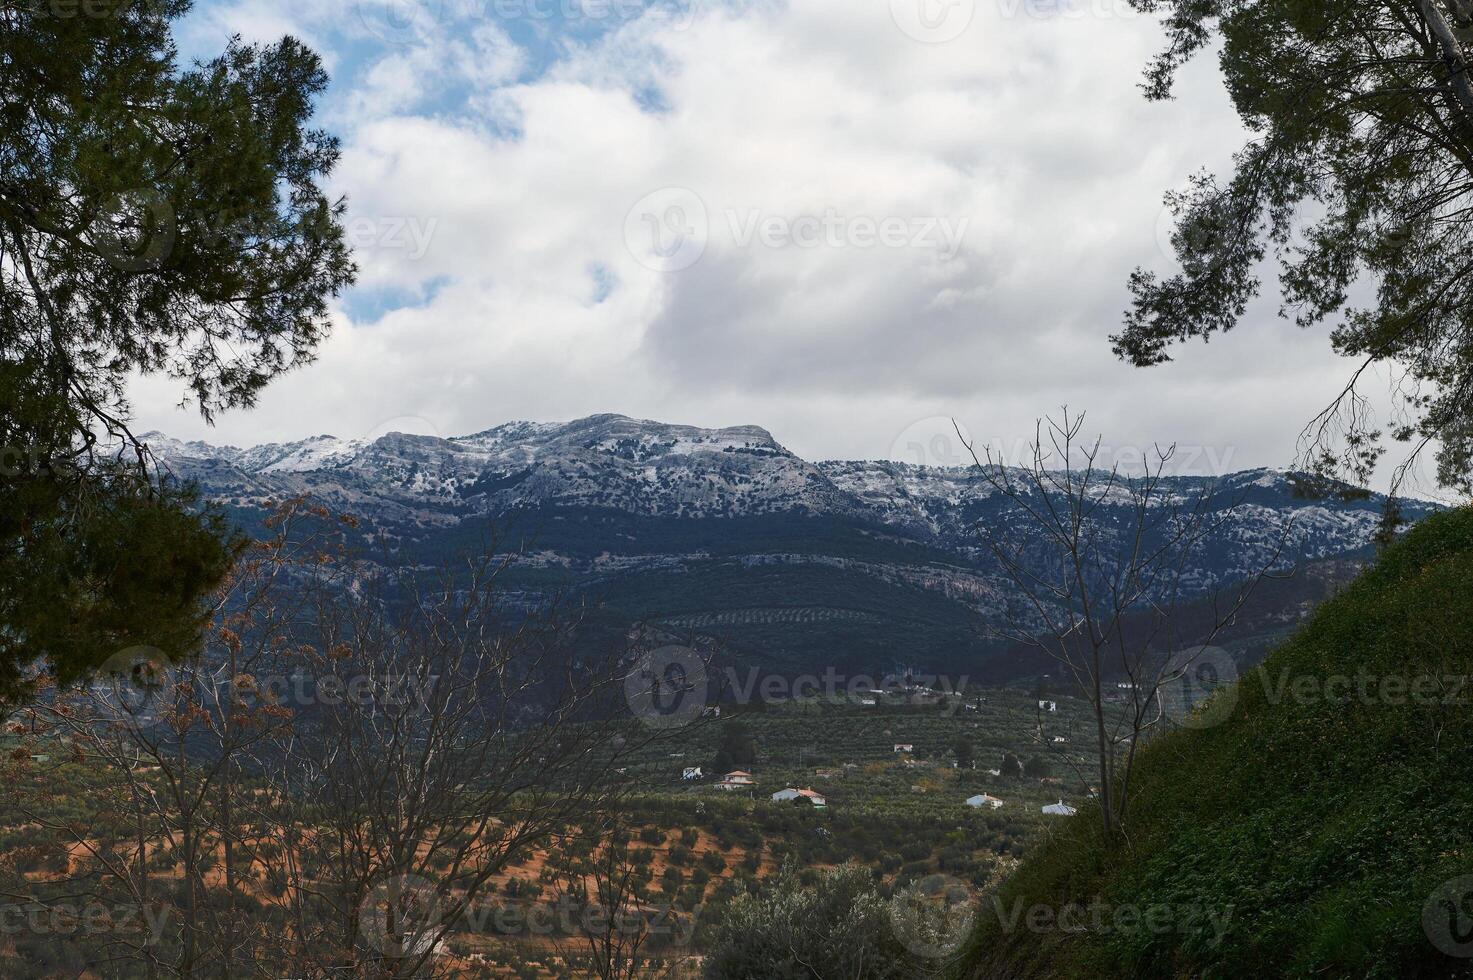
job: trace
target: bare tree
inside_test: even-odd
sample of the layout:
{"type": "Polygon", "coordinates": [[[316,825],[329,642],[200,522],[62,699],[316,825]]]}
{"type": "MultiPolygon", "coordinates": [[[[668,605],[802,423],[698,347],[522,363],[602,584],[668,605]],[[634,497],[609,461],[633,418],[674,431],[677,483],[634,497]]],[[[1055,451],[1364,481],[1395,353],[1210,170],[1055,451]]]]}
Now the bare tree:
{"type": "Polygon", "coordinates": [[[684,920],[670,901],[651,902],[642,866],[630,848],[631,834],[624,809],[611,810],[601,821],[584,826],[583,831],[592,846],[586,858],[569,862],[553,881],[560,900],[580,912],[572,938],[574,944],[581,945],[587,970],[602,980],[633,980],[637,977],[681,977],[694,953],[687,944],[701,910],[694,908],[684,920]]]}
{"type": "Polygon", "coordinates": [[[132,653],[120,674],[36,706],[33,717],[95,775],[99,804],[85,816],[51,814],[45,798],[21,803],[24,813],[72,854],[44,890],[20,878],[15,897],[43,903],[84,894],[115,907],[139,908],[159,928],[107,936],[107,960],[141,965],[147,976],[415,977],[456,975],[444,941],[475,923],[473,911],[500,874],[572,827],[595,825],[625,789],[618,771],[660,731],[636,724],[624,709],[626,649],[582,653],[574,642],[578,616],[553,604],[533,611],[507,605],[496,583],[512,559],[482,557],[426,578],[349,558],[340,534],[350,523],[293,500],[269,522],[274,535],[252,550],[220,597],[206,653],[188,661],[132,653]]]}
{"type": "Polygon", "coordinates": [[[620,714],[625,649],[575,653],[576,615],[554,607],[531,613],[507,608],[496,585],[511,559],[481,557],[425,582],[399,574],[376,593],[343,581],[318,590],[311,621],[313,641],[304,648],[296,674],[309,702],[277,764],[266,772],[269,791],[261,796],[263,823],[280,829],[285,902],[298,975],[400,977],[452,975],[455,968],[441,963],[445,939],[472,923],[495,878],[571,827],[597,820],[625,791],[617,770],[657,734],[620,714]]]}
{"type": "Polygon", "coordinates": [[[1155,448],[1140,475],[1123,474],[1118,463],[1103,465],[1100,440],[1081,440],[1085,414],[1071,416],[1066,408],[1061,420],[1041,419],[1022,466],[1010,466],[987,449],[980,458],[974,446],[967,444],[984,485],[1011,505],[1000,524],[979,526],[979,532],[1015,588],[1016,598],[990,626],[1002,638],[1039,651],[1061,666],[1091,708],[1103,828],[1109,840],[1125,829],[1133,766],[1143,738],[1167,719],[1170,700],[1184,682],[1223,665],[1203,663],[1207,649],[1243,608],[1258,583],[1278,567],[1288,529],[1287,525],[1265,555],[1238,580],[1222,587],[1192,580],[1205,546],[1231,527],[1242,499],[1227,500],[1212,480],[1199,480],[1195,489],[1165,478],[1176,448],[1155,448]],[[1118,710],[1107,695],[1107,684],[1121,676],[1129,694],[1118,710]]]}
{"type": "Polygon", "coordinates": [[[242,799],[260,790],[258,760],[289,733],[295,716],[288,706],[242,698],[242,680],[278,662],[282,635],[304,612],[301,593],[280,587],[285,580],[325,563],[320,534],[298,534],[299,526],[316,515],[294,500],[266,522],[274,536],[250,549],[216,595],[205,655],[179,660],[156,648],[136,647],[117,652],[88,685],[58,690],[28,709],[31,736],[66,748],[64,761],[81,765],[90,783],[89,810],[60,806],[46,790],[16,801],[21,813],[63,846],[70,857],[55,880],[10,897],[41,907],[73,907],[78,901],[131,923],[134,929],[111,929],[87,951],[89,968],[128,961],[151,977],[243,975],[253,949],[273,946],[270,919],[259,915],[252,879],[266,861],[258,846],[270,835],[242,820],[242,799]]]}

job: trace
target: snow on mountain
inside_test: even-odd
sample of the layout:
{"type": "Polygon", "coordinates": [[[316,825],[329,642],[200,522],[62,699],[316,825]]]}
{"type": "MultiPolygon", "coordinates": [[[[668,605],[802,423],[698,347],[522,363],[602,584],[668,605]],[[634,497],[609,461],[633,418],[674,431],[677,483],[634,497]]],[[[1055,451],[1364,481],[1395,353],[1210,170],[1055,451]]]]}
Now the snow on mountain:
{"type": "MultiPolygon", "coordinates": [[[[789,512],[861,518],[961,547],[979,508],[986,509],[990,489],[970,470],[878,461],[805,462],[787,450],[764,429],[753,426],[707,429],[600,415],[564,424],[512,422],[468,436],[449,438],[392,433],[371,441],[320,437],[244,449],[175,440],[154,432],[143,437],[169,469],[202,485],[207,494],[243,504],[303,492],[348,509],[383,509],[398,516],[415,513],[451,518],[546,505],[607,508],[638,515],[689,518],[731,517],[789,512]]],[[[1379,519],[1379,499],[1350,503],[1299,499],[1289,473],[1262,470],[1230,475],[1221,482],[1224,497],[1241,503],[1233,534],[1246,547],[1275,536],[1286,519],[1292,516],[1297,551],[1314,558],[1359,548],[1370,540],[1379,519]]],[[[1206,482],[1198,476],[1168,479],[1168,493],[1197,493],[1206,482]]]]}
{"type": "Polygon", "coordinates": [[[246,450],[173,440],[152,433],[144,438],[169,468],[181,476],[199,480],[209,493],[259,490],[261,496],[308,491],[340,504],[372,500],[398,509],[426,507],[470,513],[495,511],[532,502],[609,507],[650,515],[713,516],[795,509],[815,511],[836,505],[834,489],[817,468],[786,451],[763,428],[743,427],[714,430],[650,423],[607,414],[559,426],[512,423],[469,436],[448,439],[391,434],[368,443],[323,436],[292,443],[265,445],[246,450]],[[235,483],[219,468],[223,465],[234,471],[235,483]]]}
{"type": "MultiPolygon", "coordinates": [[[[537,561],[600,577],[696,567],[714,554],[743,555],[747,566],[824,567],[952,596],[998,594],[1001,578],[977,532],[978,524],[1016,536],[1034,533],[1014,506],[969,470],[877,461],[805,462],[757,426],[705,429],[601,415],[564,424],[512,423],[454,439],[394,433],[372,440],[345,440],[326,435],[245,449],[174,440],[155,433],[144,437],[165,466],[181,477],[197,481],[207,496],[246,513],[272,501],[303,494],[386,527],[399,539],[431,541],[435,535],[471,519],[498,521],[523,513],[574,515],[589,526],[540,551],[537,561]],[[809,525],[787,525],[757,546],[749,543],[735,521],[795,519],[828,522],[817,538],[809,525]],[[661,522],[638,533],[594,515],[624,515],[623,519],[661,522]],[[854,533],[873,543],[855,545],[854,533]]],[[[1283,543],[1283,565],[1353,554],[1371,541],[1380,521],[1381,500],[1307,499],[1290,473],[1259,470],[1229,475],[1216,483],[1192,475],[1165,479],[1163,500],[1185,500],[1214,485],[1227,518],[1207,541],[1188,579],[1202,589],[1252,573],[1270,561],[1283,543]]],[[[1105,519],[1129,523],[1129,498],[1119,486],[1105,491],[1105,519]]],[[[1410,502],[1407,516],[1418,517],[1420,505],[1410,502]]]]}
{"type": "MultiPolygon", "coordinates": [[[[977,644],[977,615],[988,618],[1009,602],[1010,583],[978,535],[978,526],[1023,536],[1032,532],[1016,509],[968,470],[876,461],[805,462],[757,426],[705,429],[601,415],[564,424],[513,422],[454,439],[395,433],[364,441],[321,435],[295,442],[242,448],[176,440],[153,432],[144,437],[163,465],[251,526],[269,502],[302,495],[365,519],[379,542],[411,550],[418,563],[444,563],[506,525],[525,529],[512,585],[530,602],[549,590],[587,594],[608,605],[614,621],[722,624],[723,641],[786,663],[881,662],[903,650],[909,663],[963,656],[977,644]]],[[[1284,565],[1343,560],[1366,548],[1378,526],[1383,501],[1306,498],[1293,474],[1260,470],[1229,475],[1216,483],[1227,516],[1186,573],[1192,587],[1203,590],[1256,572],[1283,546],[1284,565]]],[[[1210,484],[1202,477],[1182,476],[1164,481],[1166,496],[1187,499],[1210,484]]],[[[1125,495],[1117,487],[1101,509],[1106,520],[1128,525],[1125,495]]],[[[1303,596],[1296,593],[1273,617],[1297,617],[1303,596]]],[[[1403,510],[1414,520],[1429,508],[1409,500],[1403,510]]]]}

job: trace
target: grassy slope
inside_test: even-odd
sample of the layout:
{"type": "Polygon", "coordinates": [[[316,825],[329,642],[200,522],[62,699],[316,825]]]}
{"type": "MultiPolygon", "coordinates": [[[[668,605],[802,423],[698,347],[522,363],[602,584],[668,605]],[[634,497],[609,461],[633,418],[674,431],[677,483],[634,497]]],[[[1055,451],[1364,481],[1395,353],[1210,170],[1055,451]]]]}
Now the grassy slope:
{"type": "Polygon", "coordinates": [[[1319,698],[1274,697],[1285,679],[1356,675],[1360,669],[1376,676],[1473,675],[1473,509],[1429,518],[1240,683],[1231,718],[1217,727],[1176,732],[1155,742],[1140,757],[1129,847],[1105,854],[1089,810],[1066,823],[1050,841],[1039,846],[997,898],[985,900],[963,961],[965,977],[1473,977],[1473,960],[1450,958],[1433,948],[1422,928],[1422,909],[1436,886],[1473,870],[1473,690],[1464,690],[1460,704],[1329,703],[1319,698]],[[1170,932],[1109,929],[1074,933],[1001,925],[1014,908],[1092,901],[1098,897],[1116,907],[1173,909],[1170,932]],[[1219,943],[1183,908],[1231,909],[1231,923],[1219,943]]]}

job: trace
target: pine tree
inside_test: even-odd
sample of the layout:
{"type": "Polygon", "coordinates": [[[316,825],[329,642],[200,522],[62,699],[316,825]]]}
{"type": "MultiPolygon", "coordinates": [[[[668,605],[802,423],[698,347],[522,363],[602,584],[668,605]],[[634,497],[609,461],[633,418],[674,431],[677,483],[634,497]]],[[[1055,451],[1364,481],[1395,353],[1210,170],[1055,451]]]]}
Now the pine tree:
{"type": "Polygon", "coordinates": [[[1473,0],[1130,0],[1137,10],[1162,16],[1169,44],[1147,72],[1145,88],[1150,99],[1169,99],[1177,71],[1195,55],[1216,50],[1229,95],[1253,137],[1238,154],[1230,180],[1199,174],[1188,191],[1167,198],[1178,219],[1173,240],[1182,271],[1164,280],[1139,268],[1130,278],[1135,300],[1115,341],[1116,354],[1141,367],[1168,361],[1173,343],[1230,330],[1261,288],[1256,266],[1271,252],[1279,263],[1284,315],[1303,328],[1334,322],[1331,343],[1356,366],[1342,395],[1309,427],[1305,462],[1326,474],[1347,473],[1364,483],[1385,449],[1385,435],[1413,445],[1396,479],[1424,445],[1437,440],[1439,478],[1443,484],[1473,491],[1473,123],[1473,57],[1473,0]],[[1378,428],[1356,386],[1376,364],[1394,365],[1405,402],[1386,432],[1378,428]],[[1360,281],[1375,285],[1375,297],[1361,304],[1352,295],[1360,281]]]}
{"type": "Polygon", "coordinates": [[[203,597],[223,578],[237,546],[219,515],[199,507],[189,490],[166,480],[130,428],[124,383],[135,374],[173,377],[206,419],[223,409],[250,405],[272,377],[310,360],[327,327],[327,299],[353,280],[354,270],[341,230],[342,201],[330,202],[318,187],[339,156],[336,139],[306,125],[327,78],[316,55],[291,37],[263,47],[232,41],[218,58],[180,67],[170,27],[189,7],[187,0],[94,0],[85,5],[5,4],[0,9],[0,481],[0,700],[24,695],[34,664],[47,663],[62,682],[84,675],[124,647],[147,644],[175,658],[196,644],[203,597]]]}

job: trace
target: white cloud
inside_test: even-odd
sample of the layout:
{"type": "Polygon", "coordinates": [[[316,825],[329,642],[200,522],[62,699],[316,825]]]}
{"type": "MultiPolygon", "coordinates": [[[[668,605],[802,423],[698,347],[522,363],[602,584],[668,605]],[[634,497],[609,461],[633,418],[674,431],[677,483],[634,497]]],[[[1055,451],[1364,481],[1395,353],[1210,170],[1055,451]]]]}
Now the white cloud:
{"type": "MultiPolygon", "coordinates": [[[[1142,67],[1162,41],[1156,25],[1097,0],[1070,17],[1025,0],[983,0],[964,34],[947,44],[918,43],[897,27],[890,0],[803,0],[791,4],[697,5],[693,19],[655,11],[590,41],[559,40],[557,61],[542,65],[499,24],[483,18],[443,23],[418,45],[382,47],[332,113],[346,148],[333,190],[349,194],[352,214],[383,232],[360,250],[365,295],[392,289],[416,300],[371,322],[343,322],[314,367],[275,383],[256,411],[224,417],[215,436],[237,442],[367,432],[391,416],[422,416],[446,433],[470,432],[511,418],[564,419],[606,410],[696,424],[762,423],[797,451],[813,457],[881,456],[917,418],[957,414],[975,433],[1007,439],[1031,431],[1031,419],[1068,402],[1120,443],[1163,439],[1231,447],[1240,466],[1289,463],[1298,428],[1333,395],[1344,376],[1323,334],[1300,334],[1255,307],[1252,325],[1149,373],[1117,364],[1107,341],[1128,301],[1125,278],[1136,264],[1168,268],[1157,241],[1161,194],[1202,164],[1223,167],[1243,136],[1209,61],[1192,66],[1176,103],[1149,105],[1136,88],[1142,67]],[[643,266],[625,240],[626,216],[637,201],[662,188],[689,188],[701,201],[710,230],[698,263],[667,274],[643,266]],[[826,229],[817,247],[740,242],[732,229],[826,229]],[[917,248],[867,244],[885,223],[933,231],[917,248]],[[967,231],[952,256],[933,246],[941,224],[967,231]]],[[[193,419],[168,413],[160,384],[137,389],[142,420],[183,436],[205,435],[193,419]]],[[[214,17],[276,26],[263,0],[214,17]]],[[[326,15],[312,6],[295,9],[310,27],[326,15]]]]}

